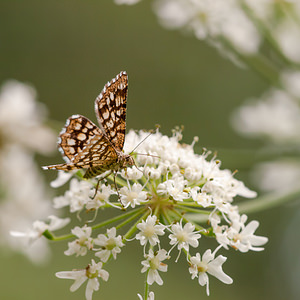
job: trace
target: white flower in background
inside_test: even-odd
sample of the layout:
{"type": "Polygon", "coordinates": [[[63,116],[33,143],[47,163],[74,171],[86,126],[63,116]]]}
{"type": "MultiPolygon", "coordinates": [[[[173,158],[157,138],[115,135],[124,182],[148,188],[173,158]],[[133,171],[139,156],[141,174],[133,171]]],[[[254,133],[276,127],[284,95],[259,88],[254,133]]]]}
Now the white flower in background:
{"type": "Polygon", "coordinates": [[[49,258],[51,254],[45,239],[40,238],[46,230],[55,231],[64,227],[70,222],[69,218],[62,219],[52,215],[47,218],[51,221],[48,223],[41,221],[35,221],[30,227],[28,226],[26,231],[22,228],[23,231],[11,230],[10,235],[15,238],[11,240],[12,246],[16,251],[20,251],[24,254],[31,260],[35,263],[40,264],[46,262],[49,258]]]}
{"type": "Polygon", "coordinates": [[[14,80],[10,80],[3,84],[0,93],[0,153],[3,147],[13,144],[17,144],[30,150],[42,153],[51,153],[56,147],[56,137],[53,131],[44,125],[46,109],[41,103],[36,102],[36,92],[33,87],[14,80]]]}
{"type": "Polygon", "coordinates": [[[254,15],[266,24],[272,24],[272,17],[274,17],[275,8],[274,5],[276,1],[270,0],[244,0],[245,3],[254,15]]]}
{"type": "Polygon", "coordinates": [[[283,20],[282,20],[273,31],[273,35],[279,46],[284,55],[291,61],[295,63],[299,63],[300,61],[300,30],[298,22],[294,22],[293,18],[287,18],[283,20]]]}
{"type": "Polygon", "coordinates": [[[122,239],[121,235],[116,236],[116,229],[114,226],[113,228],[107,229],[107,231],[106,235],[102,234],[99,234],[94,240],[94,244],[99,246],[103,249],[95,253],[95,256],[99,257],[102,262],[107,262],[111,254],[115,260],[117,256],[121,251],[121,247],[125,245],[122,241],[122,239]]]}
{"type": "Polygon", "coordinates": [[[1,198],[0,211],[0,242],[1,246],[13,248],[13,250],[22,252],[35,263],[41,263],[46,261],[50,256],[50,251],[44,239],[37,239],[29,248],[27,243],[40,235],[39,228],[32,228],[32,224],[35,220],[45,218],[53,213],[49,196],[42,178],[38,167],[34,161],[34,152],[47,154],[55,150],[56,140],[56,136],[52,130],[43,124],[46,120],[46,108],[40,103],[36,102],[36,92],[33,87],[14,80],[10,80],[2,85],[0,92],[0,191],[1,198]],[[18,239],[13,238],[9,235],[11,230],[18,235],[18,239]],[[24,234],[27,227],[29,229],[24,234]]]}
{"type": "Polygon", "coordinates": [[[276,89],[272,89],[262,96],[261,100],[251,102],[241,107],[233,114],[232,123],[233,126],[236,131],[249,136],[257,136],[268,137],[273,141],[279,143],[285,143],[288,141],[294,142],[300,139],[300,107],[286,92],[276,89]]]}
{"type": "Polygon", "coordinates": [[[9,233],[13,236],[26,239],[28,243],[29,244],[41,237],[46,230],[51,231],[55,231],[60,229],[64,227],[70,222],[69,218],[62,219],[57,217],[53,215],[52,215],[47,218],[51,221],[48,223],[46,223],[42,221],[36,221],[32,224],[32,228],[27,230],[26,232],[15,231],[13,230],[9,233]]]}
{"type": "Polygon", "coordinates": [[[29,153],[22,148],[16,145],[12,145],[1,152],[0,159],[0,188],[1,192],[0,215],[0,245],[4,247],[9,247],[15,251],[22,252],[31,260],[36,263],[40,263],[46,261],[50,256],[50,249],[45,240],[43,239],[38,240],[29,247],[26,239],[16,239],[10,236],[10,231],[23,231],[27,228],[31,228],[34,221],[38,219],[44,219],[55,212],[51,205],[50,195],[47,190],[39,169],[34,160],[33,155],[29,153]]]}
{"type": "Polygon", "coordinates": [[[299,99],[300,99],[300,71],[291,70],[287,70],[281,73],[281,81],[286,91],[290,93],[293,96],[299,99]]]}
{"type": "Polygon", "coordinates": [[[73,292],[77,290],[86,280],[88,280],[85,294],[86,300],[92,300],[92,296],[93,292],[99,290],[99,283],[98,278],[102,278],[105,281],[107,281],[109,277],[109,273],[106,270],[102,269],[102,262],[96,263],[93,259],[91,263],[86,268],[81,270],[65,271],[57,272],[56,275],[58,278],[75,280],[75,281],[70,288],[70,291],[73,292]]]}
{"type": "MultiPolygon", "coordinates": [[[[147,296],[147,300],[154,300],[154,296],[155,296],[153,292],[150,292],[148,298],[147,296]]],[[[142,300],[143,300],[143,298],[139,293],[138,295],[139,299],[142,300]]]]}
{"type": "Polygon", "coordinates": [[[217,39],[221,37],[229,40],[238,51],[248,55],[256,53],[260,44],[260,35],[253,24],[235,0],[226,0],[228,1],[218,0],[213,1],[207,0],[157,0],[155,3],[155,11],[162,25],[171,29],[183,29],[192,30],[197,38],[202,39],[217,39]]]}
{"type": "Polygon", "coordinates": [[[262,190],[266,192],[286,193],[295,189],[299,188],[300,176],[300,162],[290,159],[285,160],[281,160],[261,163],[259,165],[255,166],[252,172],[251,177],[254,183],[262,190]]]}
{"type": "Polygon", "coordinates": [[[147,271],[148,271],[147,280],[147,284],[151,285],[155,282],[160,285],[162,285],[163,281],[158,272],[159,271],[163,272],[167,272],[167,265],[161,262],[168,258],[168,255],[166,250],[162,249],[158,250],[156,254],[154,253],[152,249],[151,250],[150,248],[148,256],[147,254],[147,260],[145,260],[141,262],[143,266],[142,270],[140,271],[143,273],[147,271]]]}
{"type": "Polygon", "coordinates": [[[78,239],[68,243],[68,249],[63,253],[68,256],[75,254],[77,255],[75,256],[85,256],[89,250],[93,248],[93,239],[91,238],[92,228],[87,226],[88,225],[85,225],[81,228],[77,226],[73,229],[71,230],[72,234],[78,237],[78,239]]]}
{"type": "Polygon", "coordinates": [[[140,243],[143,247],[149,241],[150,245],[153,246],[160,242],[158,236],[160,236],[164,235],[164,231],[166,227],[166,226],[161,224],[157,224],[157,218],[154,214],[153,216],[148,216],[145,222],[143,219],[142,222],[138,224],[137,225],[137,229],[141,230],[140,231],[136,236],[136,240],[140,240],[140,243]]]}
{"type": "Polygon", "coordinates": [[[124,4],[129,5],[133,5],[141,1],[142,0],[114,0],[116,4],[120,5],[124,4]]]}
{"type": "Polygon", "coordinates": [[[230,284],[234,281],[230,277],[223,272],[222,267],[223,263],[228,259],[221,255],[215,258],[215,255],[218,249],[218,248],[212,253],[210,249],[206,250],[202,257],[197,252],[196,256],[191,257],[190,260],[191,267],[189,269],[190,274],[192,275],[192,279],[198,276],[198,281],[201,286],[206,286],[206,290],[208,296],[209,294],[209,279],[208,274],[212,275],[221,281],[226,284],[230,284]]]}

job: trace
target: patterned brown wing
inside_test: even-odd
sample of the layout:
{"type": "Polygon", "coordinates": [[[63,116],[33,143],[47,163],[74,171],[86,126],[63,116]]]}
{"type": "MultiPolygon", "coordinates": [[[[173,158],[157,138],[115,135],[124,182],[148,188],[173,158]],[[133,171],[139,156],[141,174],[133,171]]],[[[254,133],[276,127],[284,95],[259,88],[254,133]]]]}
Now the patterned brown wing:
{"type": "Polygon", "coordinates": [[[91,138],[88,143],[81,151],[74,155],[72,159],[69,163],[54,165],[43,167],[45,169],[55,169],[67,171],[84,168],[84,169],[88,169],[87,172],[90,176],[84,176],[87,178],[93,177],[104,172],[108,170],[112,170],[117,164],[118,160],[118,156],[107,137],[101,133],[91,138]]]}
{"type": "Polygon", "coordinates": [[[67,162],[72,162],[74,158],[77,154],[83,150],[83,149],[90,141],[95,135],[102,135],[101,130],[92,122],[85,117],[80,115],[74,115],[68,118],[64,127],[61,131],[59,137],[58,143],[59,149],[62,154],[64,158],[67,162]]]}
{"type": "Polygon", "coordinates": [[[121,72],[113,79],[105,85],[102,91],[95,101],[95,111],[100,127],[109,140],[112,144],[117,150],[122,151],[124,143],[125,138],[126,120],[126,106],[127,98],[128,82],[128,78],[126,72],[121,72]]]}

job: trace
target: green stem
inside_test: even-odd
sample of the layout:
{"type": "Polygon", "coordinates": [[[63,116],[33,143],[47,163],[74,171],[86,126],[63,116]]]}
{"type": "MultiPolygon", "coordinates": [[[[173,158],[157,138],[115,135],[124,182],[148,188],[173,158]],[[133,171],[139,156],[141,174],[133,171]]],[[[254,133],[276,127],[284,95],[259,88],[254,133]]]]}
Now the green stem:
{"type": "Polygon", "coordinates": [[[149,291],[149,284],[147,283],[147,279],[150,268],[146,273],[145,288],[144,299],[147,300],[148,299],[149,291]]]}
{"type": "Polygon", "coordinates": [[[43,233],[43,237],[44,236],[48,239],[54,241],[60,241],[68,239],[73,238],[76,236],[72,234],[70,234],[60,236],[56,236],[52,234],[52,233],[47,230],[43,233]]]}
{"type": "Polygon", "coordinates": [[[112,223],[119,221],[123,219],[140,213],[141,209],[136,209],[122,214],[110,219],[104,221],[93,226],[92,225],[92,229],[97,229],[105,226],[112,223]]]}
{"type": "Polygon", "coordinates": [[[180,205],[174,205],[174,207],[185,211],[186,212],[190,212],[194,213],[201,214],[209,215],[211,212],[206,210],[202,210],[200,209],[187,207],[180,205]]]}
{"type": "Polygon", "coordinates": [[[238,205],[239,209],[240,212],[245,213],[252,213],[261,211],[269,209],[283,204],[300,198],[300,190],[299,188],[289,193],[282,194],[276,193],[268,194],[257,198],[253,200],[249,200],[245,202],[243,202],[238,205]]]}

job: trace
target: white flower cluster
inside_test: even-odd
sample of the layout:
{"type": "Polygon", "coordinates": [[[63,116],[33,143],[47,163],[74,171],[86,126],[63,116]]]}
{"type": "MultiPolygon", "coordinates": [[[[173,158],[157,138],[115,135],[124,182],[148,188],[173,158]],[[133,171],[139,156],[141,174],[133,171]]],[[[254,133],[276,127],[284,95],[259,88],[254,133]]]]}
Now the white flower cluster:
{"type": "Polygon", "coordinates": [[[33,221],[39,218],[46,218],[54,212],[51,203],[45,184],[41,176],[41,172],[34,160],[34,153],[48,154],[55,149],[56,136],[52,130],[43,124],[45,120],[45,107],[36,101],[36,93],[33,87],[14,80],[10,80],[3,84],[0,91],[0,193],[1,200],[0,209],[0,245],[4,247],[9,247],[16,251],[22,251],[33,261],[39,263],[49,257],[48,249],[48,245],[45,240],[36,241],[32,247],[26,247],[28,239],[12,239],[9,233],[12,230],[23,230],[30,227],[33,221]]]}
{"type": "MultiPolygon", "coordinates": [[[[201,155],[195,154],[193,147],[196,140],[190,145],[180,143],[182,136],[181,131],[175,129],[172,137],[165,136],[158,131],[145,140],[148,133],[131,131],[126,135],[125,152],[129,152],[142,141],[138,149],[138,153],[133,154],[136,165],[120,172],[116,178],[119,192],[119,199],[112,175],[103,181],[95,194],[96,180],[81,180],[80,171],[70,182],[70,187],[65,194],[54,199],[55,208],[69,207],[70,213],[77,213],[79,219],[79,213],[84,210],[93,215],[89,225],[77,226],[71,230],[71,234],[56,238],[48,231],[43,235],[53,240],[67,238],[74,238],[69,243],[64,255],[84,256],[92,252],[95,258],[82,270],[58,272],[56,277],[76,280],[70,290],[74,291],[87,281],[86,292],[86,299],[90,300],[94,291],[99,289],[98,277],[108,281],[108,273],[102,268],[111,258],[116,259],[127,242],[139,241],[144,258],[141,262],[142,266],[141,272],[146,274],[148,286],[156,283],[161,286],[164,282],[159,272],[167,272],[168,268],[167,263],[175,251],[175,263],[182,256],[185,260],[192,279],[197,278],[200,285],[205,286],[209,295],[209,274],[228,284],[232,283],[232,279],[222,271],[222,266],[227,257],[215,254],[221,249],[233,248],[242,252],[263,250],[262,246],[267,242],[267,238],[254,235],[258,225],[257,220],[246,224],[247,216],[239,214],[237,206],[232,205],[234,197],[238,195],[249,198],[255,197],[256,193],[246,188],[242,182],[234,178],[230,170],[220,170],[220,162],[214,157],[208,160],[210,153],[205,152],[201,155]],[[105,221],[102,211],[108,207],[114,207],[121,214],[105,221]],[[205,249],[203,236],[216,237],[216,250],[205,249]],[[116,231],[129,224],[133,224],[128,231],[121,236],[116,231]],[[209,224],[205,227],[199,226],[198,217],[204,217],[209,224]],[[165,236],[169,242],[169,248],[163,249],[160,242],[165,236]],[[103,226],[107,226],[106,233],[97,233],[103,226]],[[195,255],[191,255],[191,248],[195,249],[195,255]],[[101,221],[97,224],[98,216],[101,221]]],[[[53,186],[65,183],[67,177],[59,176],[53,186]]],[[[146,296],[150,299],[155,299],[152,291],[146,296]]]]}
{"type": "Polygon", "coordinates": [[[281,156],[273,162],[269,161],[256,166],[253,171],[253,177],[255,182],[262,190],[271,192],[276,190],[287,193],[299,187],[300,172],[298,159],[294,160],[289,157],[287,158],[282,155],[282,147],[291,151],[299,146],[300,140],[300,71],[296,70],[286,70],[281,73],[280,80],[281,88],[272,88],[257,99],[251,99],[233,113],[231,121],[236,131],[243,135],[254,138],[260,138],[272,144],[272,151],[276,158],[276,146],[279,148],[277,153],[281,156]]]}
{"type": "MultiPolygon", "coordinates": [[[[240,56],[252,56],[258,54],[264,39],[271,40],[275,47],[289,60],[294,63],[300,63],[300,31],[299,27],[300,11],[300,6],[299,1],[294,1],[284,0],[282,1],[270,0],[163,0],[154,0],[154,10],[161,24],[168,29],[180,29],[184,31],[191,31],[199,40],[205,40],[211,45],[215,46],[221,53],[240,65],[243,61],[240,56]]],[[[115,0],[115,4],[125,4],[129,5],[136,4],[140,0],[115,0]]]]}

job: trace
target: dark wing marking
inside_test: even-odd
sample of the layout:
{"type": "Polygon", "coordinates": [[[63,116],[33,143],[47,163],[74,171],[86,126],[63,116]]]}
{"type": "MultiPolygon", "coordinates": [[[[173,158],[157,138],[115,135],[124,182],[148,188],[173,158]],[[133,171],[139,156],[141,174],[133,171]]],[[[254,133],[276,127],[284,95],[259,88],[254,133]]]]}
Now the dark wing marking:
{"type": "Polygon", "coordinates": [[[89,144],[90,140],[96,135],[102,135],[101,130],[92,122],[85,117],[80,115],[74,115],[68,118],[64,127],[60,133],[58,143],[59,149],[62,154],[66,158],[67,162],[72,162],[77,154],[81,152],[86,145],[89,144]]]}
{"type": "Polygon", "coordinates": [[[126,72],[121,72],[113,79],[105,85],[102,91],[95,101],[95,111],[100,127],[109,140],[112,144],[117,150],[122,151],[124,143],[125,138],[126,120],[126,106],[127,98],[128,82],[128,78],[126,72]]]}
{"type": "Polygon", "coordinates": [[[106,171],[114,168],[118,161],[118,155],[105,136],[101,133],[100,135],[96,135],[90,139],[89,143],[83,148],[81,152],[77,153],[73,158],[71,162],[64,164],[52,165],[43,168],[47,169],[55,169],[67,171],[78,169],[91,169],[93,174],[90,178],[106,171]],[[96,175],[93,169],[97,169],[98,173],[96,175]]]}

